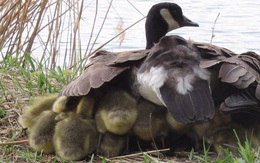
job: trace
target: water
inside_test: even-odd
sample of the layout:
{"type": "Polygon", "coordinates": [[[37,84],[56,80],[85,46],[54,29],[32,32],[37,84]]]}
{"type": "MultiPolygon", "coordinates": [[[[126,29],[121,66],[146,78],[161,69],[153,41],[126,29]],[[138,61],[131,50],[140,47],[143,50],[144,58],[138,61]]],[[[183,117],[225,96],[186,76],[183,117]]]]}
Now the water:
{"type": "MultiPolygon", "coordinates": [[[[171,32],[168,34],[175,34],[180,35],[187,39],[191,39],[197,41],[206,42],[210,43],[211,38],[213,24],[219,12],[220,14],[216,22],[213,41],[214,44],[225,47],[238,53],[251,50],[260,53],[260,9],[259,11],[260,1],[250,0],[245,1],[241,0],[232,1],[220,0],[211,1],[195,0],[175,0],[174,2],[178,4],[182,7],[184,15],[193,21],[198,22],[200,26],[199,28],[185,27],[171,32]]],[[[98,40],[98,43],[103,43],[115,34],[115,28],[120,19],[119,15],[123,21],[124,26],[127,27],[137,20],[144,17],[139,13],[125,0],[114,0],[113,4],[113,8],[109,14],[106,22],[105,27],[98,40]]],[[[133,49],[143,49],[145,45],[144,21],[127,31],[123,42],[120,46],[116,40],[103,47],[108,50],[115,51],[133,49]]],[[[160,0],[152,0],[148,1],[144,0],[131,0],[131,3],[135,6],[145,15],[153,4],[161,2],[160,0]]],[[[100,15],[104,15],[109,4],[107,1],[99,2],[100,11],[100,15]]],[[[94,9],[94,2],[89,7],[94,9]]],[[[88,35],[88,33],[84,33],[83,35],[88,35]]]]}
{"type": "MultiPolygon", "coordinates": [[[[239,53],[251,50],[260,54],[260,26],[260,1],[250,0],[245,1],[241,0],[232,1],[222,0],[207,1],[201,0],[175,0],[174,2],[178,4],[182,7],[184,15],[193,21],[199,23],[200,27],[185,27],[171,32],[168,34],[177,34],[187,39],[191,39],[197,41],[210,43],[213,24],[219,12],[220,14],[217,20],[214,33],[213,44],[225,47],[235,52],[239,53]]],[[[97,40],[94,49],[98,47],[114,36],[117,32],[117,25],[121,22],[124,28],[125,28],[132,24],[146,15],[151,6],[162,1],[158,0],[131,0],[131,3],[142,13],[140,13],[126,0],[114,0],[106,21],[100,35],[97,40]]],[[[144,49],[146,44],[144,26],[145,21],[144,20],[125,32],[125,37],[122,43],[119,43],[117,38],[102,48],[104,49],[114,51],[118,51],[140,49],[144,49]]],[[[80,26],[81,48],[81,52],[85,53],[89,39],[95,11],[95,0],[85,0],[85,4],[82,18],[80,26]]],[[[98,20],[94,32],[94,37],[97,35],[110,2],[105,0],[98,1],[98,20]]],[[[65,45],[67,44],[66,33],[64,31],[64,35],[59,43],[61,48],[58,52],[60,59],[57,64],[63,63],[63,57],[65,53],[65,45]]],[[[31,53],[35,56],[40,58],[44,50],[39,46],[43,43],[36,39],[33,47],[34,51],[31,53]]],[[[47,30],[41,32],[41,39],[47,39],[47,30]]],[[[47,17],[43,20],[47,22],[47,17]]]]}

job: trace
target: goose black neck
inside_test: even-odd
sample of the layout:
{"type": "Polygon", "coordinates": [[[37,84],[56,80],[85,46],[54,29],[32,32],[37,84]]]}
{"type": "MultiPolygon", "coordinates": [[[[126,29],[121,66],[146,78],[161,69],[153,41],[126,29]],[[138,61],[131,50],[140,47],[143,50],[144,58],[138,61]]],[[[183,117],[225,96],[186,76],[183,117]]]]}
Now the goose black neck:
{"type": "Polygon", "coordinates": [[[156,30],[158,31],[153,31],[149,33],[150,32],[146,32],[149,34],[146,34],[146,38],[147,42],[146,45],[146,49],[151,49],[154,45],[154,44],[159,42],[160,38],[161,38],[166,35],[167,32],[160,31],[156,30]]]}
{"type": "Polygon", "coordinates": [[[159,42],[160,38],[161,38],[166,35],[166,34],[168,31],[168,25],[166,21],[162,18],[160,14],[152,13],[148,13],[148,14],[145,25],[146,39],[147,43],[146,44],[146,49],[151,49],[154,45],[154,44],[159,42]]]}

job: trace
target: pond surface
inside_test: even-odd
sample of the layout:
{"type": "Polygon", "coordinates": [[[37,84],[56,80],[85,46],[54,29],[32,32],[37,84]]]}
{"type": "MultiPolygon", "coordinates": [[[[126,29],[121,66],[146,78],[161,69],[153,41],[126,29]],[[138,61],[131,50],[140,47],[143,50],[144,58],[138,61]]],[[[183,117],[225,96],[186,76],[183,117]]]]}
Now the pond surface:
{"type": "MultiPolygon", "coordinates": [[[[225,47],[236,52],[253,51],[260,53],[260,1],[250,0],[245,1],[241,0],[232,1],[222,0],[207,1],[201,0],[175,0],[174,2],[178,4],[182,7],[184,15],[193,21],[197,22],[200,26],[199,28],[187,27],[170,32],[169,34],[175,34],[180,35],[187,39],[191,39],[197,41],[210,42],[212,33],[212,28],[219,12],[220,13],[215,26],[214,37],[212,43],[225,47]]],[[[116,32],[116,27],[121,20],[123,21],[123,26],[127,27],[132,24],[143,16],[134,9],[127,0],[114,0],[112,5],[113,7],[110,12],[107,19],[103,30],[98,39],[98,43],[96,47],[110,39],[116,32]]],[[[121,45],[117,39],[105,46],[105,49],[112,50],[143,49],[145,45],[144,19],[143,21],[127,31],[126,31],[124,40],[121,45]]],[[[144,15],[146,15],[150,7],[154,4],[161,2],[160,0],[152,0],[148,1],[144,0],[131,0],[131,3],[144,15]]],[[[109,1],[99,1],[99,13],[101,21],[109,5],[109,1]]],[[[82,23],[82,35],[85,35],[87,39],[88,37],[91,25],[85,24],[82,23]]],[[[89,9],[88,13],[94,13],[95,5],[94,1],[85,9],[89,9]]],[[[88,15],[83,15],[87,20],[94,15],[90,14],[88,15]]],[[[100,20],[97,24],[101,24],[100,20]]],[[[88,40],[82,42],[87,42],[88,40]]]]}

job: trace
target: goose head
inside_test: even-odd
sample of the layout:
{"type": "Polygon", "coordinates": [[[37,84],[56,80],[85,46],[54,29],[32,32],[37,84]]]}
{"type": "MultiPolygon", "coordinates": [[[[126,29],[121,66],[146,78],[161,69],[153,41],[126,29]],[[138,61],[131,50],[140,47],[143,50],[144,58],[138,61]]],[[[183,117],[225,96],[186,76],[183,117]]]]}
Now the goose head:
{"type": "Polygon", "coordinates": [[[164,2],[166,3],[160,3],[153,6],[152,7],[149,11],[147,15],[146,24],[145,22],[146,38],[147,42],[146,47],[146,49],[150,49],[154,44],[155,43],[159,42],[160,38],[166,35],[166,33],[175,29],[180,28],[186,26],[192,26],[196,27],[200,26],[197,23],[193,22],[183,15],[181,7],[174,3],[170,3],[164,2]]]}

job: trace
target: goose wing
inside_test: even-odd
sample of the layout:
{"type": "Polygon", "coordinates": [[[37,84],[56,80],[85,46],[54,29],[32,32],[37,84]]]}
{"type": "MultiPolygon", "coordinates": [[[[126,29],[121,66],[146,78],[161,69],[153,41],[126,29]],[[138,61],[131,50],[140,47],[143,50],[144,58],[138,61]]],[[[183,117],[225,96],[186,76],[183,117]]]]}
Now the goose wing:
{"type": "Polygon", "coordinates": [[[214,107],[214,103],[213,101],[210,93],[208,84],[206,80],[199,80],[193,83],[193,85],[194,89],[186,94],[181,94],[174,89],[172,85],[170,83],[166,83],[160,88],[160,92],[163,100],[166,106],[176,121],[183,123],[187,123],[192,122],[208,120],[213,118],[215,110],[214,107]]]}
{"type": "MultiPolygon", "coordinates": [[[[259,87],[260,79],[260,56],[253,52],[246,52],[241,54],[237,54],[227,49],[210,44],[193,42],[202,57],[200,67],[208,69],[211,73],[211,81],[212,95],[216,106],[217,105],[221,104],[220,110],[225,111],[240,111],[241,109],[254,110],[259,107],[260,103],[260,85],[259,87]]],[[[256,110],[260,111],[260,109],[256,110]]]]}
{"type": "Polygon", "coordinates": [[[253,110],[260,112],[260,56],[253,52],[247,52],[236,56],[225,59],[222,64],[219,71],[219,76],[222,82],[224,82],[237,88],[237,90],[235,91],[226,98],[221,105],[220,109],[223,111],[237,111],[244,110],[248,111],[253,110]]]}
{"type": "Polygon", "coordinates": [[[255,81],[259,83],[260,81],[260,61],[259,56],[255,53],[251,52],[248,52],[238,55],[222,60],[222,64],[219,71],[219,78],[220,78],[222,82],[229,83],[235,86],[240,89],[244,89],[248,87],[251,84],[255,82],[255,81]]]}
{"type": "Polygon", "coordinates": [[[145,50],[134,51],[130,51],[114,53],[107,51],[102,50],[96,53],[90,59],[89,57],[89,62],[85,68],[84,72],[77,78],[66,86],[60,93],[60,95],[71,96],[80,96],[87,95],[92,88],[95,89],[100,87],[105,83],[110,81],[119,75],[126,70],[129,69],[132,64],[134,64],[134,61],[138,61],[145,57],[147,55],[147,51],[145,50]]]}
{"type": "Polygon", "coordinates": [[[228,49],[224,48],[225,47],[220,47],[212,44],[199,42],[193,42],[192,40],[192,43],[197,49],[199,53],[202,58],[200,65],[201,68],[210,68],[221,63],[223,59],[225,59],[236,55],[237,54],[233,52],[228,49]]]}
{"type": "Polygon", "coordinates": [[[258,84],[253,84],[248,87],[248,88],[235,93],[226,98],[222,104],[221,103],[220,109],[225,112],[241,111],[248,112],[255,111],[260,113],[260,99],[258,95],[256,93],[260,87],[260,85],[258,84]]]}
{"type": "Polygon", "coordinates": [[[188,48],[182,46],[178,46],[174,47],[173,51],[169,52],[172,55],[168,55],[172,58],[168,58],[164,64],[165,67],[171,67],[168,76],[168,78],[164,84],[160,89],[161,96],[163,101],[167,107],[174,118],[178,121],[184,123],[194,122],[199,121],[204,121],[213,118],[215,112],[213,99],[212,98],[207,80],[209,75],[207,71],[199,67],[199,59],[197,51],[193,49],[187,45],[188,48]]]}
{"type": "Polygon", "coordinates": [[[214,103],[210,93],[209,86],[207,80],[209,76],[208,72],[206,70],[199,67],[200,57],[196,50],[190,43],[178,36],[165,36],[152,48],[148,56],[139,69],[137,74],[137,78],[140,85],[139,89],[142,96],[152,102],[165,105],[176,121],[184,123],[206,120],[213,118],[215,109],[214,108],[214,103]]]}
{"type": "Polygon", "coordinates": [[[228,58],[233,56],[237,54],[232,51],[223,47],[217,46],[212,44],[201,42],[193,42],[192,40],[192,44],[196,47],[200,54],[203,59],[213,59],[228,58]]]}

